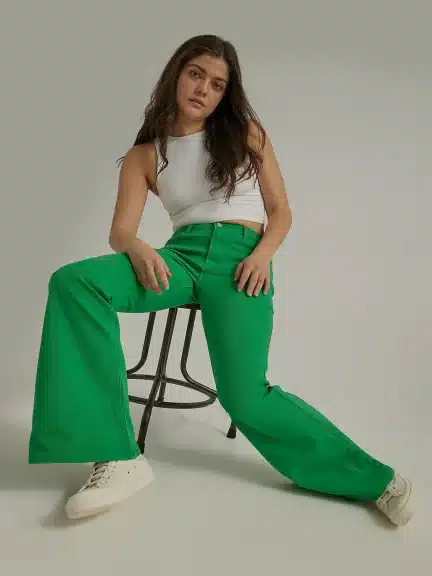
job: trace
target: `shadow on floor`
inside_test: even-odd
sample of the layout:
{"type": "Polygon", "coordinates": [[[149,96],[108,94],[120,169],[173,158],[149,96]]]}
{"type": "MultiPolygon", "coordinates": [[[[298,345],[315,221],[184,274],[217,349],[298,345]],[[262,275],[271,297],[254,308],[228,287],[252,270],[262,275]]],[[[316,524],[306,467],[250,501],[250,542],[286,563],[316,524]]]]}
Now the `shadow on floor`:
{"type": "MultiPolygon", "coordinates": [[[[22,490],[34,491],[41,490],[59,490],[65,495],[53,511],[42,521],[42,526],[49,528],[61,528],[70,525],[64,514],[64,504],[68,496],[81,486],[91,468],[91,464],[55,464],[29,465],[27,461],[29,429],[19,423],[2,421],[0,425],[0,460],[1,464],[0,481],[0,490],[14,492],[22,490]]],[[[197,447],[169,446],[167,442],[163,444],[158,440],[150,443],[145,453],[150,462],[168,463],[174,466],[186,469],[204,470],[246,482],[260,485],[267,488],[281,490],[311,498],[320,498],[341,502],[340,498],[304,490],[294,485],[280,475],[267,463],[253,455],[248,456],[215,451],[197,447]]],[[[364,510],[369,510],[373,518],[379,526],[393,527],[371,506],[366,506],[364,510]]],[[[344,499],[347,505],[362,506],[361,504],[344,499]]]]}
{"type": "MultiPolygon", "coordinates": [[[[29,490],[40,489],[44,490],[61,489],[81,485],[91,466],[90,464],[28,464],[28,451],[29,429],[19,423],[3,421],[0,425],[0,460],[1,464],[0,483],[0,490],[29,490]]],[[[169,439],[166,435],[162,433],[164,444],[159,440],[157,429],[152,432],[153,440],[149,439],[146,455],[151,462],[167,462],[178,467],[210,470],[216,473],[237,478],[247,482],[256,483],[271,487],[281,487],[287,482],[268,465],[253,456],[233,455],[229,453],[208,451],[203,447],[177,447],[168,445],[169,439]]],[[[195,422],[194,426],[208,429],[207,425],[195,422]]],[[[226,442],[236,442],[227,438],[226,442]]]]}

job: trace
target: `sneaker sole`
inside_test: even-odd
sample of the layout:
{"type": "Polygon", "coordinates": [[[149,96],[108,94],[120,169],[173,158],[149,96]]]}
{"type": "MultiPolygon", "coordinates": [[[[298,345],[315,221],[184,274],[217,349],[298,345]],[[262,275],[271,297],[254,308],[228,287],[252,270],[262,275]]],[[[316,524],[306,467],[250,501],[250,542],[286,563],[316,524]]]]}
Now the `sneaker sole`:
{"type": "Polygon", "coordinates": [[[75,511],[66,510],[67,515],[69,519],[73,520],[77,520],[98,515],[109,510],[111,508],[120,502],[113,504],[93,507],[90,509],[75,511]]]}
{"type": "Polygon", "coordinates": [[[88,507],[75,510],[71,508],[70,510],[66,507],[65,511],[69,519],[73,520],[77,520],[98,515],[109,510],[113,507],[124,502],[137,493],[141,490],[147,487],[154,479],[153,472],[148,471],[148,476],[145,481],[137,488],[129,493],[128,495],[121,499],[112,503],[105,504],[88,507]]]}

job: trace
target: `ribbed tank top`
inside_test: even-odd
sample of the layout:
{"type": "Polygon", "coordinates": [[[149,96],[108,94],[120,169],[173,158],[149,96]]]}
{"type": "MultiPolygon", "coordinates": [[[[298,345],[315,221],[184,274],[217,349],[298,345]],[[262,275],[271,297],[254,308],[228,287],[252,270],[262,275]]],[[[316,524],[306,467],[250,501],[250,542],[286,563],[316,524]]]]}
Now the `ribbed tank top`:
{"type": "MultiPolygon", "coordinates": [[[[261,223],[265,223],[265,208],[258,181],[255,177],[244,179],[237,183],[233,196],[226,202],[224,197],[226,189],[222,189],[209,194],[213,185],[206,177],[206,168],[210,160],[210,155],[205,146],[205,130],[191,135],[178,137],[170,136],[167,143],[167,153],[168,165],[159,175],[157,179],[157,187],[161,203],[170,216],[174,231],[182,226],[199,223],[213,223],[228,220],[242,219],[261,223]]],[[[155,142],[158,159],[158,169],[162,162],[158,142],[155,142]]]]}

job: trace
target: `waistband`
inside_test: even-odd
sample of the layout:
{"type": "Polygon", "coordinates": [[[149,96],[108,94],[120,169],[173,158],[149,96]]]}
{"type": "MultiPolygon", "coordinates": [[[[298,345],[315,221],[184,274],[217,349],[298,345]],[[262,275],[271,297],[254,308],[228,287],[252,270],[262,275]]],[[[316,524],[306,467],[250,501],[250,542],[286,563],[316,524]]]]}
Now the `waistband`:
{"type": "Polygon", "coordinates": [[[201,231],[205,233],[212,233],[215,229],[226,232],[231,236],[239,238],[249,238],[258,241],[262,238],[262,235],[250,228],[239,224],[224,222],[217,222],[213,223],[200,223],[185,225],[179,228],[174,232],[173,237],[180,233],[197,232],[201,231]]]}

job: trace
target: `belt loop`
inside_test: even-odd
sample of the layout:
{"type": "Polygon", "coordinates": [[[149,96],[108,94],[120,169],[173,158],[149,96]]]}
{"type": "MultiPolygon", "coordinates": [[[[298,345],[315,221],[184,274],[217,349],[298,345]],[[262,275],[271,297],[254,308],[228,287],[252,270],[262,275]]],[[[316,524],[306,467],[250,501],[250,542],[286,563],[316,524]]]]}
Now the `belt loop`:
{"type": "Polygon", "coordinates": [[[245,238],[246,234],[246,227],[244,226],[242,226],[242,238],[245,238]]]}
{"type": "Polygon", "coordinates": [[[192,230],[193,226],[194,225],[188,225],[188,228],[187,226],[186,232],[190,232],[192,230]]]}

